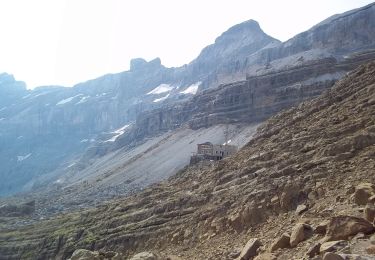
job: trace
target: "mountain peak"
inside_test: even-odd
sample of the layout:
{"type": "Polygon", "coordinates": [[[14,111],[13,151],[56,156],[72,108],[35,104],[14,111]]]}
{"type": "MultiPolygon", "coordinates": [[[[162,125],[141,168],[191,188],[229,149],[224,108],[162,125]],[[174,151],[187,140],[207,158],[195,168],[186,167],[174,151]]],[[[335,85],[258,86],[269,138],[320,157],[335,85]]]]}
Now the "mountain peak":
{"type": "Polygon", "coordinates": [[[5,72],[4,73],[0,73],[0,84],[3,83],[14,82],[15,80],[14,76],[11,74],[9,74],[5,72]]]}
{"type": "Polygon", "coordinates": [[[254,20],[251,19],[231,27],[215,40],[215,44],[221,41],[225,41],[226,39],[235,37],[238,38],[242,36],[255,35],[253,36],[261,35],[265,35],[258,22],[254,20]]]}
{"type": "Polygon", "coordinates": [[[0,87],[3,89],[15,90],[19,90],[21,91],[26,90],[26,84],[22,81],[17,81],[12,74],[10,74],[3,72],[5,73],[0,73],[0,87]]]}
{"type": "Polygon", "coordinates": [[[141,58],[135,58],[130,61],[130,70],[133,71],[143,70],[143,69],[151,67],[161,67],[161,59],[158,57],[148,62],[145,59],[141,58]]]}
{"type": "Polygon", "coordinates": [[[231,27],[230,27],[228,31],[238,29],[251,29],[255,30],[262,31],[259,24],[256,20],[250,19],[246,21],[245,21],[231,27]]]}

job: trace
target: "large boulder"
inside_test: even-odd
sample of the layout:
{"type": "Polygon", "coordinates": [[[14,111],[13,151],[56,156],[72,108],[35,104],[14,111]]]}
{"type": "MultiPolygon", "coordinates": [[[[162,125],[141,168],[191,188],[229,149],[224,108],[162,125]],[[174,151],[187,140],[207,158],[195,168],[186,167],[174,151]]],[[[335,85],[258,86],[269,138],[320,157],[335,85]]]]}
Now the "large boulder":
{"type": "Polygon", "coordinates": [[[339,255],[334,253],[329,252],[325,254],[324,253],[323,260],[344,260],[344,258],[339,255]]]}
{"type": "Polygon", "coordinates": [[[355,189],[354,198],[354,202],[359,205],[366,205],[368,202],[369,198],[375,195],[375,185],[371,183],[360,183],[355,189]]]}
{"type": "Polygon", "coordinates": [[[78,249],[74,251],[71,257],[71,260],[99,260],[101,259],[99,254],[100,253],[96,251],[94,252],[89,250],[83,249],[78,249]]]}
{"type": "Polygon", "coordinates": [[[266,217],[266,213],[265,209],[261,206],[255,207],[257,206],[252,205],[250,206],[245,208],[239,212],[229,217],[229,222],[230,226],[238,232],[242,232],[246,227],[255,225],[260,223],[264,221],[266,217]]]}
{"type": "Polygon", "coordinates": [[[130,260],[158,260],[158,257],[154,254],[150,252],[143,252],[139,253],[133,256],[130,260]]]}
{"type": "Polygon", "coordinates": [[[262,244],[259,239],[255,238],[253,238],[248,241],[242,250],[240,255],[239,258],[241,260],[248,260],[253,257],[257,255],[257,250],[262,244]]]}
{"type": "Polygon", "coordinates": [[[273,242],[270,248],[270,251],[273,252],[279,249],[285,248],[289,248],[290,246],[290,235],[285,233],[280,236],[282,237],[280,237],[273,242]]]}
{"type": "Polygon", "coordinates": [[[326,234],[327,228],[328,225],[330,221],[328,220],[326,220],[322,222],[317,225],[314,230],[314,233],[323,235],[326,234]]]}
{"type": "Polygon", "coordinates": [[[348,246],[348,241],[343,240],[340,240],[336,241],[332,241],[326,242],[320,245],[320,250],[319,248],[320,253],[335,252],[337,252],[341,250],[347,246],[348,246]]]}
{"type": "Polygon", "coordinates": [[[367,253],[373,255],[375,255],[375,245],[371,245],[367,247],[366,250],[367,253]]]}
{"type": "Polygon", "coordinates": [[[302,204],[300,205],[298,205],[296,209],[296,214],[298,215],[300,215],[309,209],[308,208],[306,205],[302,204]]]}
{"type": "Polygon", "coordinates": [[[280,205],[282,210],[287,211],[294,209],[297,207],[300,190],[298,185],[290,184],[288,184],[284,189],[280,197],[280,205]]]}
{"type": "Polygon", "coordinates": [[[312,245],[309,249],[306,254],[309,258],[311,258],[319,254],[320,252],[320,248],[321,244],[319,243],[315,243],[317,244],[312,245]]]}
{"type": "Polygon", "coordinates": [[[339,240],[345,240],[352,236],[353,236],[359,233],[369,234],[375,231],[373,224],[366,220],[362,218],[350,216],[339,216],[331,218],[331,219],[328,225],[325,239],[326,241],[339,240]]]}
{"type": "Polygon", "coordinates": [[[366,206],[364,211],[366,220],[370,221],[368,222],[373,222],[375,217],[375,206],[370,204],[366,205],[366,206]]]}
{"type": "Polygon", "coordinates": [[[290,238],[290,243],[291,247],[294,247],[298,245],[298,243],[299,243],[305,240],[310,237],[311,237],[312,233],[313,233],[312,230],[311,226],[307,225],[308,224],[299,223],[301,224],[297,224],[293,229],[290,238]]]}

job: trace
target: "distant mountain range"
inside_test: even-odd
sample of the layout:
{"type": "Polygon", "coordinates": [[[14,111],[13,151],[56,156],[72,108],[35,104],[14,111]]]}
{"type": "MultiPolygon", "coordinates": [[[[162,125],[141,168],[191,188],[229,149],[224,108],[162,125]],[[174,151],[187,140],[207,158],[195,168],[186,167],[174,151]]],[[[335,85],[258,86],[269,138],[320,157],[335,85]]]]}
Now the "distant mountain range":
{"type": "Polygon", "coordinates": [[[8,195],[29,190],[35,185],[54,182],[66,173],[73,174],[69,168],[73,163],[80,162],[74,167],[75,175],[91,165],[97,158],[141,144],[144,140],[186,126],[194,130],[219,124],[249,124],[261,122],[282,109],[289,107],[319,94],[352,69],[364,62],[374,58],[375,42],[375,3],[340,15],[333,16],[285,42],[281,42],[264,33],[256,21],[250,20],[234,26],[217,38],[215,43],[203,49],[200,55],[189,64],[176,68],[165,68],[158,57],[148,62],[142,59],[132,59],[129,71],[107,75],[67,88],[59,86],[46,86],[27,91],[25,83],[17,81],[9,74],[0,74],[0,179],[0,195],[8,195]]]}

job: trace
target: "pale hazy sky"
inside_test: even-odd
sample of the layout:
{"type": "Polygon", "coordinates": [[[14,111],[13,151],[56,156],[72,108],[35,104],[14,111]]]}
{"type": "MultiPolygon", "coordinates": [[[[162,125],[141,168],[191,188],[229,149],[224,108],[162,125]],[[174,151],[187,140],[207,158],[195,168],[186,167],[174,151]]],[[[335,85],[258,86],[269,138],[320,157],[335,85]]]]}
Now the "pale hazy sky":
{"type": "Polygon", "coordinates": [[[215,38],[230,27],[241,22],[251,19],[257,20],[262,28],[267,34],[284,41],[299,33],[308,29],[329,16],[362,6],[372,2],[367,0],[252,0],[48,0],[0,0],[0,72],[7,72],[15,75],[16,79],[25,81],[30,89],[36,86],[56,84],[68,86],[109,73],[113,73],[128,70],[130,58],[141,57],[149,60],[160,56],[163,65],[170,67],[188,63],[198,55],[203,47],[214,42],[215,38]]]}

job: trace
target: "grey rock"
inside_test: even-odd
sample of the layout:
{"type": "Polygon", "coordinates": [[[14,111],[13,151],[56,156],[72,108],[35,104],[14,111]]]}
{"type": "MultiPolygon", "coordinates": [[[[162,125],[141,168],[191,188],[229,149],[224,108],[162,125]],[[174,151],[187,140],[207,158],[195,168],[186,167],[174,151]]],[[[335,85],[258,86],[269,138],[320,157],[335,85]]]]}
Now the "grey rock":
{"type": "Polygon", "coordinates": [[[344,258],[339,255],[334,253],[328,252],[329,253],[325,253],[323,257],[323,260],[345,260],[344,258]]]}
{"type": "Polygon", "coordinates": [[[338,240],[340,241],[333,241],[322,243],[320,247],[320,253],[332,252],[336,252],[341,250],[347,246],[348,244],[348,242],[343,240],[338,240]]]}
{"type": "Polygon", "coordinates": [[[321,244],[319,243],[315,243],[317,244],[312,245],[309,249],[306,254],[309,258],[311,258],[319,254],[320,252],[320,248],[321,244]]]}
{"type": "Polygon", "coordinates": [[[326,235],[326,241],[339,240],[344,240],[351,236],[353,236],[359,233],[369,234],[373,232],[375,229],[373,225],[365,219],[351,216],[339,216],[331,218],[331,219],[328,225],[326,235]]]}
{"type": "Polygon", "coordinates": [[[296,214],[299,215],[307,211],[308,207],[306,205],[302,204],[300,205],[298,205],[296,210],[296,214]]]}
{"type": "Polygon", "coordinates": [[[290,246],[290,235],[285,233],[283,234],[282,234],[280,238],[276,239],[272,244],[270,248],[270,251],[273,252],[279,249],[285,248],[289,248],[290,246]]]}
{"type": "Polygon", "coordinates": [[[241,260],[248,260],[257,255],[257,250],[262,244],[259,239],[255,238],[251,238],[246,244],[242,250],[240,255],[239,258],[241,260]]]}
{"type": "Polygon", "coordinates": [[[312,236],[312,229],[310,225],[304,224],[300,223],[302,224],[297,224],[293,229],[290,238],[290,245],[293,247],[297,246],[299,243],[307,239],[312,236]]]}
{"type": "Polygon", "coordinates": [[[129,259],[132,260],[156,260],[159,258],[156,255],[150,252],[143,252],[139,253],[135,255],[131,258],[129,259]]]}
{"type": "Polygon", "coordinates": [[[74,251],[71,257],[71,260],[100,260],[99,252],[94,252],[89,250],[83,249],[78,249],[74,251]]]}

